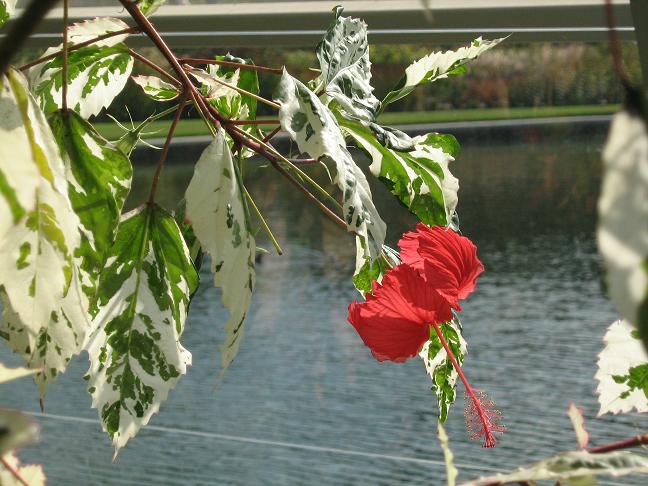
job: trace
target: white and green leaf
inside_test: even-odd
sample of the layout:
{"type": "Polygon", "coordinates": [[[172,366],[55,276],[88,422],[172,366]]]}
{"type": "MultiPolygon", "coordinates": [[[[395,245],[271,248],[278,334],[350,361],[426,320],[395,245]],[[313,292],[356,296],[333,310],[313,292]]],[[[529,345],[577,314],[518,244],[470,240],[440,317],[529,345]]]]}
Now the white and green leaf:
{"type": "Polygon", "coordinates": [[[123,206],[130,189],[133,170],[128,157],[114,145],[105,139],[85,120],[76,113],[71,111],[66,112],[58,111],[50,119],[50,124],[67,167],[68,193],[73,208],[80,220],[81,243],[75,254],[82,279],[82,289],[91,303],[95,300],[99,273],[103,267],[112,244],[123,206]]]}
{"type": "Polygon", "coordinates": [[[345,131],[354,141],[358,147],[368,154],[372,161],[369,168],[372,174],[380,179],[401,202],[424,223],[431,226],[449,224],[458,202],[458,179],[453,176],[449,170],[449,164],[455,158],[447,151],[457,143],[452,136],[432,133],[412,138],[413,151],[400,151],[386,147],[378,141],[371,129],[359,122],[338,117],[338,121],[345,131]]]}
{"type": "Polygon", "coordinates": [[[7,22],[11,16],[15,13],[15,9],[17,0],[0,0],[0,26],[7,22]]]}
{"type": "Polygon", "coordinates": [[[186,219],[190,221],[195,235],[199,241],[203,250],[211,256],[211,269],[214,275],[214,284],[222,289],[222,302],[231,314],[225,326],[225,339],[221,349],[221,370],[225,370],[237,355],[245,329],[245,319],[249,309],[255,282],[254,262],[256,246],[254,238],[250,230],[249,215],[241,179],[232,157],[224,132],[220,129],[211,143],[204,151],[194,169],[194,174],[186,192],[186,219]]]}
{"type": "Polygon", "coordinates": [[[6,367],[4,364],[0,363],[0,384],[2,384],[13,380],[32,375],[39,370],[28,369],[23,367],[11,368],[6,367]]]}
{"type": "Polygon", "coordinates": [[[648,356],[639,338],[637,330],[625,320],[618,320],[611,324],[604,338],[605,347],[599,355],[597,372],[594,378],[599,382],[597,390],[600,407],[599,415],[610,412],[615,414],[629,412],[635,409],[639,412],[648,412],[648,356]]]}
{"type": "MultiPolygon", "coordinates": [[[[0,456],[1,456],[12,450],[20,448],[24,446],[38,441],[39,430],[37,425],[31,417],[18,411],[4,409],[0,408],[0,456]]],[[[1,481],[0,484],[5,485],[1,481]]]]}
{"type": "Polygon", "coordinates": [[[180,343],[190,300],[198,285],[198,275],[190,258],[189,252],[173,217],[155,204],[146,204],[122,216],[107,262],[100,276],[98,298],[99,311],[94,320],[95,330],[88,340],[90,367],[87,378],[93,407],[98,409],[103,428],[111,438],[117,452],[150,420],[191,363],[191,354],[180,343]]]}
{"type": "Polygon", "coordinates": [[[166,0],[137,0],[136,3],[140,10],[147,16],[153,15],[158,8],[166,3],[166,0]]]}
{"type": "Polygon", "coordinates": [[[646,120],[639,112],[627,109],[615,114],[603,153],[604,171],[601,192],[598,203],[598,222],[597,235],[599,251],[603,257],[606,274],[607,289],[620,315],[644,334],[644,343],[648,346],[648,234],[648,131],[646,120]]]}
{"type": "Polygon", "coordinates": [[[342,8],[338,6],[335,10],[335,18],[316,50],[321,72],[320,76],[317,81],[326,96],[336,101],[344,112],[350,116],[362,120],[371,121],[375,119],[379,101],[373,94],[374,89],[371,85],[371,66],[367,36],[367,24],[360,19],[341,16],[342,8]]]}
{"type": "Polygon", "coordinates": [[[484,477],[464,483],[460,486],[485,486],[491,484],[505,484],[546,480],[556,481],[575,486],[587,486],[596,484],[596,476],[602,476],[619,477],[637,474],[648,474],[648,457],[638,454],[625,451],[591,454],[585,451],[572,451],[557,455],[553,457],[518,469],[510,473],[484,477]]]}
{"type": "Polygon", "coordinates": [[[483,40],[480,36],[468,46],[462,47],[454,51],[449,50],[444,52],[436,51],[416,61],[406,68],[405,74],[401,79],[383,99],[381,108],[384,109],[387,105],[407,96],[417,87],[423,84],[430,83],[464,71],[463,66],[470,61],[478,57],[504,40],[503,38],[492,40],[483,40]]]}
{"type": "Polygon", "coordinates": [[[45,117],[28,91],[26,80],[15,71],[9,71],[3,86],[3,106],[8,120],[21,121],[23,126],[14,130],[0,130],[0,145],[8,144],[15,152],[14,164],[22,171],[29,167],[31,179],[22,181],[32,192],[35,204],[0,242],[0,285],[5,303],[4,320],[0,327],[0,331],[14,350],[22,355],[28,367],[41,370],[34,376],[42,395],[58,373],[64,371],[71,357],[80,351],[88,324],[87,307],[80,290],[79,274],[74,263],[74,253],[80,246],[79,219],[73,210],[67,192],[68,188],[64,164],[53,136],[45,117]]]}
{"type": "Polygon", "coordinates": [[[284,71],[276,96],[281,105],[279,116],[282,127],[297,143],[299,149],[316,159],[325,157],[334,162],[336,169],[335,181],[342,192],[344,217],[348,231],[353,232],[364,238],[366,253],[373,261],[379,258],[386,232],[386,226],[375,208],[367,179],[361,169],[356,165],[346,147],[344,136],[334,116],[318,97],[303,84],[284,71]]]}
{"type": "MultiPolygon", "coordinates": [[[[70,108],[76,111],[85,119],[99,114],[101,110],[108,107],[125,86],[133,68],[133,59],[123,43],[110,46],[90,45],[70,52],[68,56],[68,86],[67,101],[70,108]]],[[[62,55],[31,68],[29,72],[31,87],[43,110],[48,114],[57,110],[62,106],[63,62],[62,55]]],[[[48,48],[44,55],[60,52],[61,46],[48,48]]]]}
{"type": "Polygon", "coordinates": [[[367,256],[364,242],[362,238],[356,236],[356,266],[352,280],[356,289],[363,295],[372,290],[373,281],[380,283],[384,274],[390,269],[401,263],[400,257],[397,251],[383,244],[380,258],[373,260],[367,256]]]}
{"type": "MultiPolygon", "coordinates": [[[[419,354],[423,361],[427,372],[432,381],[432,389],[437,397],[439,412],[439,423],[445,423],[449,409],[456,399],[456,385],[458,374],[439,338],[432,329],[430,339],[423,346],[419,354]]],[[[467,352],[467,344],[462,335],[462,327],[457,317],[445,323],[439,324],[442,333],[457,361],[461,366],[467,352]]]]}
{"type": "Polygon", "coordinates": [[[169,101],[178,97],[180,93],[177,87],[155,76],[138,75],[136,76],[132,76],[132,80],[143,89],[144,93],[150,98],[156,101],[169,101]]]}
{"type": "MultiPolygon", "coordinates": [[[[72,24],[68,28],[68,40],[71,44],[75,45],[86,42],[103,35],[128,29],[130,26],[120,19],[108,17],[95,17],[97,18],[86,20],[72,24]]],[[[106,38],[93,43],[94,46],[111,47],[123,42],[128,38],[129,34],[125,33],[106,38]]]]}
{"type": "MultiPolygon", "coordinates": [[[[232,87],[239,87],[244,88],[240,86],[242,78],[240,69],[233,69],[216,65],[208,65],[207,70],[196,68],[192,68],[188,71],[195,79],[201,83],[201,90],[209,102],[214,106],[225,116],[238,119],[247,119],[250,115],[250,109],[249,105],[243,102],[243,95],[232,87]]],[[[258,94],[258,83],[256,89],[258,94]]],[[[253,108],[256,110],[256,103],[253,108]]]]}

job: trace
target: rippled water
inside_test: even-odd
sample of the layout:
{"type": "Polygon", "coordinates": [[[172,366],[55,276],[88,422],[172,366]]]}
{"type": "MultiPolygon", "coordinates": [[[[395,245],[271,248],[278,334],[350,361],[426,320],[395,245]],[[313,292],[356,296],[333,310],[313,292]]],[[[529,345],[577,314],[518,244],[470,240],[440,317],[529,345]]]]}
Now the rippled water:
{"type": "MultiPolygon", "coordinates": [[[[346,320],[346,305],[357,296],[349,280],[353,267],[354,243],[267,168],[248,173],[251,190],[285,249],[285,256],[266,255],[258,266],[257,290],[242,351],[217,388],[218,350],[226,314],[206,272],[192,308],[183,340],[195,362],[161,410],[111,465],[112,448],[100,427],[81,378],[87,367],[85,355],[75,361],[48,394],[45,416],[39,417],[44,441],[23,451],[24,460],[43,462],[52,485],[130,485],[385,484],[445,485],[443,458],[436,439],[436,403],[420,359],[403,364],[376,363],[346,320]]],[[[506,416],[509,431],[494,451],[467,440],[460,403],[451,410],[447,428],[463,481],[490,470],[502,470],[576,446],[565,411],[572,400],[584,408],[594,444],[623,438],[645,430],[645,419],[635,415],[595,419],[597,409],[593,376],[603,333],[616,315],[601,291],[599,262],[593,240],[595,205],[600,175],[599,157],[605,126],[518,128],[501,132],[486,129],[458,133],[460,140],[468,140],[453,170],[461,182],[459,211],[463,230],[476,242],[487,269],[461,315],[470,351],[463,369],[474,384],[490,393],[506,416]]],[[[173,204],[190,179],[193,153],[180,149],[162,181],[161,203],[173,204]]],[[[414,219],[377,184],[374,189],[381,213],[390,225],[389,239],[393,245],[401,233],[414,225],[414,219]]],[[[1,404],[38,412],[37,391],[28,379],[2,386],[1,404]]],[[[144,164],[136,174],[143,182],[135,187],[130,205],[143,201],[152,168],[144,164]]],[[[1,347],[0,361],[17,363],[17,358],[1,347]]],[[[627,480],[601,484],[645,484],[645,480],[627,480]]]]}

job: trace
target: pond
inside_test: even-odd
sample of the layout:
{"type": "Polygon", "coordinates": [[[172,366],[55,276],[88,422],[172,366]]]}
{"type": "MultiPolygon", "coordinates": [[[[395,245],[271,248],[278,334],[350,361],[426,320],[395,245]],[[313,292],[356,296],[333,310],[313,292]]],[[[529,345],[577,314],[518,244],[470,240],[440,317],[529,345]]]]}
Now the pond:
{"type": "MultiPolygon", "coordinates": [[[[249,187],[286,252],[282,257],[273,254],[271,245],[262,239],[259,244],[271,251],[258,263],[256,292],[243,347],[222,382],[217,382],[220,342],[226,314],[204,268],[201,287],[193,303],[182,342],[193,354],[194,364],[151,421],[111,464],[112,448],[98,421],[81,378],[87,369],[87,355],[77,358],[49,391],[44,414],[40,414],[36,389],[28,379],[3,386],[1,404],[34,412],[42,428],[42,442],[22,451],[24,460],[43,463],[52,485],[136,485],[377,484],[394,485],[445,484],[443,457],[436,438],[436,402],[421,360],[398,364],[376,362],[346,320],[348,303],[359,298],[352,285],[354,241],[326,220],[269,167],[248,170],[249,187]]],[[[450,411],[447,427],[462,481],[496,470],[503,470],[577,446],[565,411],[572,400],[584,409],[593,442],[599,444],[645,431],[645,420],[637,415],[595,417],[598,410],[593,376],[605,329],[615,318],[615,311],[602,292],[600,263],[594,241],[596,200],[600,179],[600,152],[607,124],[598,123],[453,130],[463,144],[463,152],[452,168],[461,181],[459,212],[463,231],[475,241],[486,270],[461,314],[469,349],[464,369],[474,386],[488,391],[504,414],[509,431],[496,449],[486,450],[468,439],[463,425],[462,402],[450,411]]],[[[175,151],[161,182],[160,203],[172,208],[186,188],[199,147],[185,146],[175,151]]],[[[412,228],[415,220],[378,184],[372,185],[379,210],[389,225],[388,242],[393,246],[402,232],[412,228]]],[[[131,206],[145,199],[155,154],[139,152],[131,206]]],[[[5,345],[0,348],[0,361],[17,364],[5,345]]],[[[645,485],[645,479],[627,480],[600,484],[645,485]]]]}

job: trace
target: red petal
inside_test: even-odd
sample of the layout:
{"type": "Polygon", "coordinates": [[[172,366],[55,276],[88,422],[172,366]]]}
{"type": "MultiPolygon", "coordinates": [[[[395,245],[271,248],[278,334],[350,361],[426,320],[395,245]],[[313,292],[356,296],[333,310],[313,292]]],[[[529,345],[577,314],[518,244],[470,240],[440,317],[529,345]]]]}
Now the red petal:
{"type": "Polygon", "coordinates": [[[402,362],[408,358],[416,356],[422,346],[429,338],[429,329],[432,322],[445,322],[452,317],[451,309],[446,299],[437,292],[413,269],[406,265],[399,265],[385,275],[381,285],[376,285],[372,293],[367,295],[367,301],[362,303],[354,302],[349,307],[349,321],[355,328],[367,346],[371,349],[374,356],[380,361],[388,360],[402,362]]]}
{"type": "Polygon", "coordinates": [[[476,286],[476,279],[484,269],[483,265],[477,257],[475,245],[467,238],[459,235],[451,229],[437,226],[431,228],[419,222],[416,232],[407,232],[399,242],[401,250],[401,258],[403,262],[415,268],[425,277],[426,281],[447,298],[452,307],[459,309],[458,299],[466,299],[476,286]]]}

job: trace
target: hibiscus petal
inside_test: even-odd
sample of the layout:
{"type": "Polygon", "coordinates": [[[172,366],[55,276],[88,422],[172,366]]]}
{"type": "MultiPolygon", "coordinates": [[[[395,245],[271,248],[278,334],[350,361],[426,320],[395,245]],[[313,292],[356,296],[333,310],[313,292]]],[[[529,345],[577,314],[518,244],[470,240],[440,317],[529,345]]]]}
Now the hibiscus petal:
{"type": "Polygon", "coordinates": [[[415,232],[405,233],[399,243],[402,261],[415,268],[423,275],[427,282],[445,296],[453,308],[460,309],[458,300],[467,298],[476,286],[476,279],[484,270],[483,264],[477,257],[475,245],[467,238],[459,235],[451,229],[437,226],[431,228],[419,222],[415,232]]]}
{"type": "Polygon", "coordinates": [[[425,281],[414,269],[406,265],[399,265],[386,274],[381,284],[377,284],[365,302],[353,302],[349,307],[349,320],[378,361],[388,360],[400,362],[417,355],[422,346],[429,338],[429,331],[431,323],[445,322],[453,316],[448,301],[429,285],[425,281]]]}

